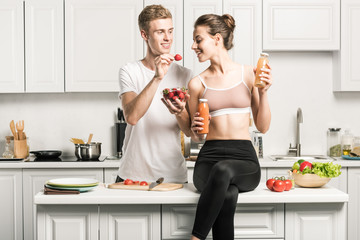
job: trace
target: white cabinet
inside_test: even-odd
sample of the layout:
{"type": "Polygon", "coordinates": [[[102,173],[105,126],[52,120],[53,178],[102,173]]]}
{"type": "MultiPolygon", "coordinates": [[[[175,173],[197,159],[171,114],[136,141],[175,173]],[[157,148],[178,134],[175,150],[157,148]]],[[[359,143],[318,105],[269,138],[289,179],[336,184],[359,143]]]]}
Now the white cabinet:
{"type": "Polygon", "coordinates": [[[341,51],[334,53],[334,59],[333,63],[334,73],[333,81],[334,81],[333,87],[334,91],[360,91],[360,73],[358,70],[360,67],[360,44],[359,46],[360,38],[360,34],[359,27],[358,23],[360,22],[360,2],[357,0],[341,0],[341,51]]]}
{"type": "Polygon", "coordinates": [[[26,92],[64,92],[64,41],[63,12],[63,0],[25,0],[25,46],[26,92]]]}
{"type": "Polygon", "coordinates": [[[349,240],[354,239],[360,239],[360,230],[359,226],[360,220],[360,168],[349,168],[348,171],[348,193],[350,197],[349,196],[348,209],[349,209],[348,214],[348,238],[349,240]]]}
{"type": "MultiPolygon", "coordinates": [[[[286,204],[285,210],[286,214],[285,217],[286,221],[285,228],[285,239],[298,240],[306,239],[307,240],[332,239],[346,239],[346,209],[344,203],[338,203],[316,204],[312,203],[310,204],[286,204]]],[[[349,239],[359,239],[350,237],[349,239]]]]}
{"type": "Polygon", "coordinates": [[[143,56],[143,41],[140,35],[137,23],[137,18],[143,7],[143,0],[124,1],[114,0],[65,0],[65,88],[67,92],[117,92],[119,88],[118,81],[118,75],[120,67],[126,63],[132,61],[139,59],[143,56]]]}
{"type": "Polygon", "coordinates": [[[23,196],[22,191],[22,169],[0,169],[0,183],[2,187],[1,194],[1,198],[0,211],[1,215],[0,222],[0,233],[1,239],[6,239],[19,240],[23,239],[23,227],[22,220],[23,216],[22,211],[23,196]]]}
{"type": "Polygon", "coordinates": [[[33,202],[33,198],[36,194],[42,190],[46,181],[54,178],[71,177],[93,178],[103,182],[103,169],[82,169],[76,168],[78,169],[23,169],[23,191],[24,201],[23,205],[24,231],[24,240],[31,240],[36,239],[36,232],[32,231],[36,228],[35,224],[36,222],[36,206],[33,202]]]}
{"type": "Polygon", "coordinates": [[[5,0],[0,2],[0,29],[2,29],[0,36],[0,63],[1,67],[0,72],[0,91],[9,93],[32,92],[64,92],[64,46],[63,33],[63,0],[5,0]]]}
{"type": "Polygon", "coordinates": [[[36,240],[47,240],[51,239],[62,240],[98,240],[98,225],[99,227],[98,209],[98,205],[63,205],[59,206],[55,205],[43,205],[38,207],[37,217],[39,229],[36,240]]]}
{"type": "Polygon", "coordinates": [[[209,66],[209,62],[199,63],[198,59],[195,53],[191,48],[193,41],[193,32],[194,28],[193,27],[195,22],[198,17],[204,14],[213,13],[222,15],[222,0],[184,0],[184,7],[185,11],[183,19],[185,28],[184,29],[184,66],[192,70],[195,75],[197,75],[207,68],[209,66]]]}
{"type": "Polygon", "coordinates": [[[340,0],[265,0],[263,3],[263,48],[265,50],[340,50],[340,0]]]}
{"type": "Polygon", "coordinates": [[[120,240],[124,239],[149,240],[154,240],[161,239],[161,230],[160,205],[100,205],[100,239],[107,239],[120,240]]]}
{"type": "MultiPolygon", "coordinates": [[[[235,239],[252,238],[257,238],[261,239],[268,238],[284,238],[284,204],[238,204],[236,210],[234,219],[235,233],[235,239]]],[[[196,205],[162,205],[162,235],[163,239],[189,239],[193,226],[195,215],[196,205]]],[[[209,233],[208,239],[211,239],[211,233],[209,233]]]]}
{"type": "Polygon", "coordinates": [[[224,0],[223,4],[224,6],[223,13],[227,13],[233,16],[235,20],[236,27],[234,33],[234,38],[233,40],[234,46],[229,52],[233,60],[238,63],[252,65],[256,65],[258,57],[262,50],[262,0],[224,0]]]}
{"type": "Polygon", "coordinates": [[[5,93],[24,92],[24,33],[23,1],[21,0],[2,0],[0,3],[0,54],[0,92],[5,93]]]}

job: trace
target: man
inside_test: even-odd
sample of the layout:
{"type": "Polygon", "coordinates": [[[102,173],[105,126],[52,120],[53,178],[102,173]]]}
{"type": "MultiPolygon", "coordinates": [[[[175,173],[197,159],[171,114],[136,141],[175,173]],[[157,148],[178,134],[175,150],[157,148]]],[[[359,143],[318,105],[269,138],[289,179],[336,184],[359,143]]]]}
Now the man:
{"type": "MultiPolygon", "coordinates": [[[[177,99],[175,106],[168,100],[162,99],[162,90],[166,88],[181,87],[186,86],[192,76],[191,71],[174,63],[174,57],[170,52],[173,41],[173,29],[172,16],[169,10],[159,5],[151,5],[144,8],[140,14],[138,20],[141,36],[147,44],[147,55],[141,60],[126,64],[120,71],[120,97],[125,117],[128,124],[126,129],[123,150],[123,156],[120,161],[117,182],[128,178],[135,180],[154,181],[160,177],[164,177],[165,182],[187,182],[187,171],[184,159],[181,152],[180,137],[180,129],[188,136],[190,135],[190,122],[188,113],[185,108],[186,102],[181,102],[177,99]]],[[[185,100],[189,100],[188,94],[185,100]]]]}

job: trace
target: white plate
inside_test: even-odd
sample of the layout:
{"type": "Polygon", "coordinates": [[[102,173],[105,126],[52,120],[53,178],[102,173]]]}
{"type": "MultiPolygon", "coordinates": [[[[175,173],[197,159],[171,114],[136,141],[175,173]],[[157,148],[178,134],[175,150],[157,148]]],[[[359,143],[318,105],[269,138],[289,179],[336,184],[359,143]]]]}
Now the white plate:
{"type": "Polygon", "coordinates": [[[94,179],[82,178],[57,178],[59,179],[54,179],[47,181],[46,185],[47,184],[51,186],[74,187],[87,187],[96,186],[99,184],[98,180],[94,179]]]}

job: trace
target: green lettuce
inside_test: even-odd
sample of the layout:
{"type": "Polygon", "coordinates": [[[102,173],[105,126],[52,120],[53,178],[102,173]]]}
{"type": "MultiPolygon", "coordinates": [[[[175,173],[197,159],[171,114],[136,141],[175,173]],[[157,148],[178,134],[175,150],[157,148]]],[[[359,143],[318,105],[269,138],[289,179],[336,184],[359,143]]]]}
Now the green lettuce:
{"type": "Polygon", "coordinates": [[[311,173],[316,174],[321,177],[332,178],[337,177],[342,174],[341,173],[340,168],[341,170],[341,165],[337,164],[333,164],[333,162],[328,162],[324,163],[320,162],[312,162],[312,169],[307,168],[303,170],[302,174],[311,173]]]}

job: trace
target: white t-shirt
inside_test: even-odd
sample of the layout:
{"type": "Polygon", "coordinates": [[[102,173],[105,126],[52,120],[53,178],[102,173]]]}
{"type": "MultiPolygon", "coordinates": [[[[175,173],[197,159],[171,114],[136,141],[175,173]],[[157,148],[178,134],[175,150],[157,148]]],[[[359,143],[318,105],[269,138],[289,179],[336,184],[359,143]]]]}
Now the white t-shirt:
{"type": "MultiPolygon", "coordinates": [[[[166,88],[181,87],[186,86],[192,75],[190,70],[172,62],[167,73],[161,81],[151,104],[148,110],[135,126],[128,124],[126,128],[123,149],[123,155],[121,159],[118,174],[123,179],[129,178],[134,180],[155,181],[160,177],[164,177],[164,182],[187,182],[187,170],[184,158],[181,151],[180,129],[177,123],[175,116],[171,114],[161,100],[162,96],[162,90],[166,88]]],[[[145,67],[140,60],[124,65],[120,71],[120,97],[123,93],[130,92],[140,93],[154,76],[155,72],[145,67]]]]}

